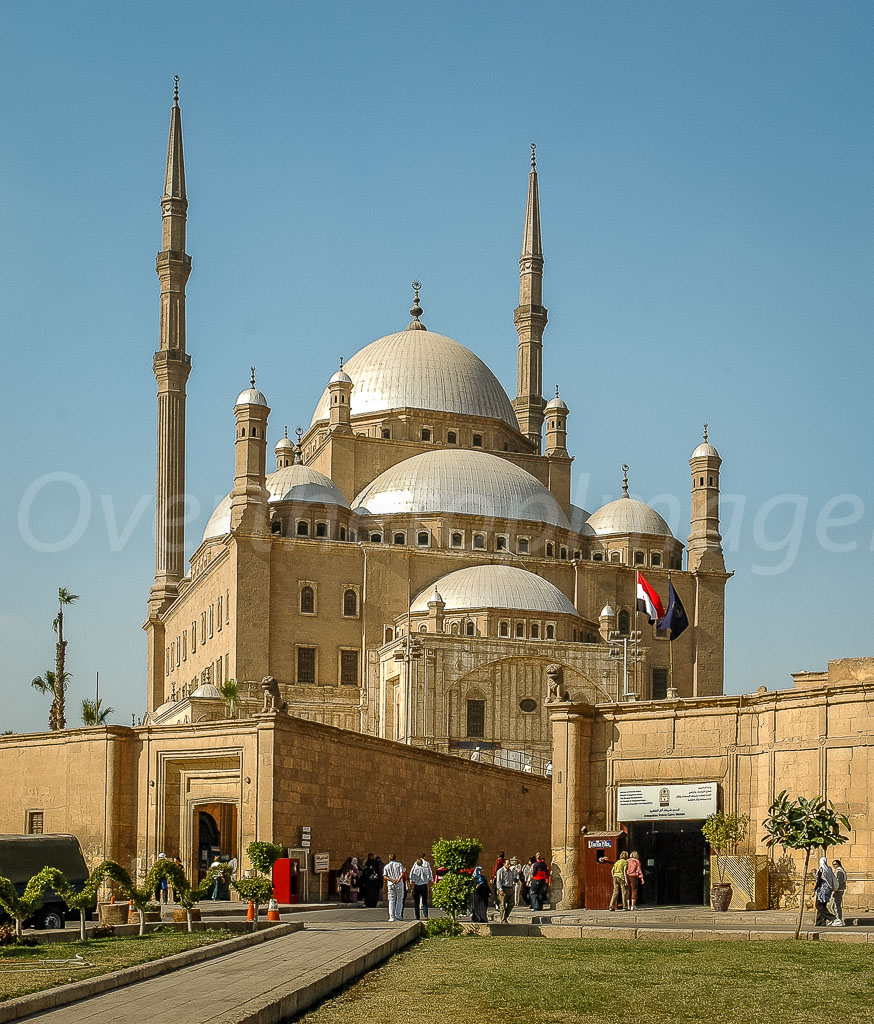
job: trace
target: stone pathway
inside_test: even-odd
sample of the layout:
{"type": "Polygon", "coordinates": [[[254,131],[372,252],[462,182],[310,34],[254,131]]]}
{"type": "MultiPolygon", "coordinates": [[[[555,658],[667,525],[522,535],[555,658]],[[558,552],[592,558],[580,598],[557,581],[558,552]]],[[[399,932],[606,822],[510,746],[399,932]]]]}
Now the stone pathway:
{"type": "Polygon", "coordinates": [[[394,924],[379,922],[330,924],[326,921],[308,922],[305,930],[241,951],[41,1014],[38,1019],[46,1024],[159,1024],[274,1024],[315,1004],[331,991],[357,977],[418,937],[420,928],[413,922],[394,924]]]}

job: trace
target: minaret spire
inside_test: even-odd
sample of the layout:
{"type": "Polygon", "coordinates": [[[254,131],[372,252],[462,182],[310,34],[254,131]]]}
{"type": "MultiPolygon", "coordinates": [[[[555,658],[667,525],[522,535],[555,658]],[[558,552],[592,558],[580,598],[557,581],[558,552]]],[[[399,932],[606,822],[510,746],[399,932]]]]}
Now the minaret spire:
{"type": "Polygon", "coordinates": [[[521,432],[529,438],[536,452],[540,452],[545,403],[542,394],[542,339],[547,320],[547,310],[542,304],[543,268],[544,264],[541,235],[538,174],[536,168],[536,146],[531,143],[531,158],[520,264],[520,302],[513,315],[519,339],[518,353],[517,396],[513,404],[521,432]]]}
{"type": "MultiPolygon", "coordinates": [[[[178,99],[178,76],[174,77],[174,103],[171,109],[164,192],[161,199],[162,217],[162,248],[156,258],[156,270],[159,278],[161,307],[158,351],[154,354],[153,366],[157,389],[156,574],[149,601],[149,623],[156,621],[175,598],[178,584],[184,574],[185,432],[186,385],[191,363],[186,347],[185,287],[191,270],[191,258],[185,251],[188,202],[185,181],[181,110],[178,99]]],[[[157,678],[161,673],[164,658],[156,655],[151,675],[152,691],[149,698],[163,698],[157,678]]]]}

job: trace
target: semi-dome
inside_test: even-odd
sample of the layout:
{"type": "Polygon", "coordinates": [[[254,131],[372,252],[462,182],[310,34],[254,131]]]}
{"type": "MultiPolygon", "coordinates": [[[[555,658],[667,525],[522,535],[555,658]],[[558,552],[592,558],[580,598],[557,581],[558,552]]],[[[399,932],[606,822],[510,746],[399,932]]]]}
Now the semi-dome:
{"type": "MultiPolygon", "coordinates": [[[[348,509],[349,505],[339,488],[325,475],[309,467],[299,464],[286,466],[266,476],[266,481],[270,502],[290,501],[305,502],[340,506],[348,509]]],[[[202,540],[222,536],[230,532],[231,498],[229,494],[216,508],[206,525],[202,540]]]]}
{"type": "Polygon", "coordinates": [[[594,532],[588,521],[590,517],[591,513],[585,509],[574,504],[571,504],[569,521],[571,530],[578,534],[592,536],[594,532]]]}
{"type": "MultiPolygon", "coordinates": [[[[409,408],[500,419],[518,431],[518,423],[510,401],[498,380],[482,360],[471,351],[452,339],[427,330],[408,330],[380,338],[360,350],[344,364],[343,370],[354,383],[350,404],[351,417],[409,408]]],[[[311,425],[330,418],[330,394],[326,387],[313,414],[311,425]]]]}
{"type": "Polygon", "coordinates": [[[563,511],[548,489],[529,473],[505,459],[489,453],[470,450],[436,450],[417,455],[388,469],[363,489],[353,502],[353,511],[362,515],[422,514],[427,513],[466,514],[484,517],[538,522],[569,530],[569,523],[563,511]]]}
{"type": "Polygon", "coordinates": [[[639,534],[672,537],[669,526],[659,513],[641,501],[624,496],[603,506],[592,514],[588,520],[589,528],[598,536],[621,534],[639,534]]]}
{"type": "Polygon", "coordinates": [[[428,602],[435,586],[439,588],[447,612],[485,608],[499,610],[514,610],[550,614],[567,614],[577,616],[577,612],[570,600],[550,582],[526,570],[506,565],[480,565],[457,570],[437,580],[435,584],[426,588],[414,600],[410,609],[412,613],[428,612],[428,602]]]}

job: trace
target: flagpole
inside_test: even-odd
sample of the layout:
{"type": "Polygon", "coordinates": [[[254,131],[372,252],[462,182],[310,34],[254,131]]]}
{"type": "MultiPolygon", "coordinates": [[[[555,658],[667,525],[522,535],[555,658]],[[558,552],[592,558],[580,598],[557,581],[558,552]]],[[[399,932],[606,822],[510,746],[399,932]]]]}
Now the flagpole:
{"type": "MultiPolygon", "coordinates": [[[[673,689],[673,628],[669,640],[669,689],[673,689]]],[[[669,569],[668,577],[669,587],[669,590],[671,586],[671,573],[669,569]]]]}

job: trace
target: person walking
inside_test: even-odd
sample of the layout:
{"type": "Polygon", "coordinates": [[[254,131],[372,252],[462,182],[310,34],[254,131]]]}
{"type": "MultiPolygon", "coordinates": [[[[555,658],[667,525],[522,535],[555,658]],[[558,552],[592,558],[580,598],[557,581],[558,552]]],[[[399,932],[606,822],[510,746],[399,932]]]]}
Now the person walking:
{"type": "Polygon", "coordinates": [[[641,862],[637,851],[632,851],[629,855],[626,876],[629,889],[629,894],[630,910],[637,910],[638,894],[639,887],[644,884],[644,879],[641,862]]]}
{"type": "Polygon", "coordinates": [[[413,892],[413,905],[416,920],[420,920],[420,911],[426,921],[428,918],[428,898],[429,884],[434,880],[433,872],[429,863],[425,859],[424,855],[420,855],[410,869],[409,877],[413,892]]]}
{"type": "Polygon", "coordinates": [[[403,915],[404,893],[404,883],[405,869],[403,864],[396,859],[395,854],[390,854],[389,862],[384,867],[383,876],[387,885],[387,898],[390,922],[401,920],[403,915]]]}
{"type": "Polygon", "coordinates": [[[494,896],[495,908],[500,912],[500,896],[501,890],[497,883],[497,873],[505,862],[505,851],[500,851],[496,859],[490,881],[494,890],[494,896]]]}
{"type": "Polygon", "coordinates": [[[348,856],[341,867],[337,877],[337,881],[339,892],[339,898],[341,903],[350,903],[350,898],[351,876],[352,858],[348,856]]]}
{"type": "Polygon", "coordinates": [[[825,856],[819,859],[819,865],[816,874],[814,896],[816,911],[815,927],[829,926],[836,918],[827,907],[836,887],[836,878],[825,856]]]}
{"type": "Polygon", "coordinates": [[[521,899],[524,904],[531,907],[531,890],[533,866],[535,858],[532,857],[522,865],[521,872],[522,886],[521,899]]]}
{"type": "Polygon", "coordinates": [[[381,861],[369,852],[364,865],[360,887],[365,906],[369,908],[375,908],[378,903],[383,885],[383,879],[381,861]]]}
{"type": "Polygon", "coordinates": [[[507,861],[497,870],[496,881],[496,886],[500,893],[501,922],[506,923],[513,908],[514,904],[515,883],[516,879],[515,874],[507,861]]]}
{"type": "Polygon", "coordinates": [[[482,867],[478,865],[475,869],[473,877],[474,887],[472,899],[471,920],[475,923],[488,923],[488,907],[491,890],[488,880],[483,872],[482,867]]]}
{"type": "Polygon", "coordinates": [[[842,907],[843,898],[846,888],[846,873],[842,866],[841,860],[837,859],[832,862],[832,866],[836,884],[834,890],[832,897],[832,904],[834,908],[835,919],[832,923],[833,926],[844,926],[842,907]]]}
{"type": "Polygon", "coordinates": [[[531,884],[531,910],[542,910],[547,894],[549,871],[546,863],[539,852],[537,852],[532,863],[531,884]]]}
{"type": "Polygon", "coordinates": [[[627,879],[628,853],[622,850],[611,871],[613,884],[613,890],[608,910],[615,911],[620,902],[625,910],[629,910],[628,897],[628,884],[627,879]]]}

